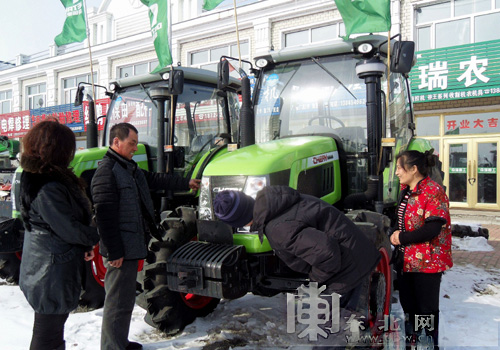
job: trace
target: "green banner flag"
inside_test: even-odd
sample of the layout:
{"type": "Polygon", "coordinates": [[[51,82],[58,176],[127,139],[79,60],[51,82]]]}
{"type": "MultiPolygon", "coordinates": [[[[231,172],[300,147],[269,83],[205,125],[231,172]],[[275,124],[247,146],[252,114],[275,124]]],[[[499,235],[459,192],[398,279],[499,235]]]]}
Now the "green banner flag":
{"type": "Polygon", "coordinates": [[[153,37],[155,50],[160,64],[150,73],[156,73],[173,62],[170,49],[168,34],[168,9],[167,7],[168,1],[164,0],[140,0],[143,4],[149,7],[149,14],[152,37],[153,37]]]}
{"type": "Polygon", "coordinates": [[[66,19],[64,24],[62,33],[56,36],[54,40],[57,46],[59,46],[76,42],[82,42],[87,36],[85,17],[84,7],[83,0],[60,0],[66,10],[66,19]]]}
{"type": "Polygon", "coordinates": [[[203,3],[203,9],[208,11],[212,10],[218,6],[218,5],[224,1],[225,0],[204,0],[203,3]]]}
{"type": "Polygon", "coordinates": [[[391,26],[390,4],[390,0],[335,0],[335,2],[343,20],[345,25],[346,35],[347,39],[352,33],[368,33],[389,31],[391,26]]]}

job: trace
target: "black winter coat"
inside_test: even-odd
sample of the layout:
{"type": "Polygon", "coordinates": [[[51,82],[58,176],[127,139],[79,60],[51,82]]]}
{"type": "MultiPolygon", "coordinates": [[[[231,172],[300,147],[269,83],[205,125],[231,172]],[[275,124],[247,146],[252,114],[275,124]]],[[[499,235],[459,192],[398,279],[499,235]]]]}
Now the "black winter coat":
{"type": "Polygon", "coordinates": [[[251,229],[261,234],[265,234],[278,257],[292,269],[299,272],[308,273],[311,280],[328,286],[328,290],[342,294],[349,291],[359,285],[375,268],[380,258],[380,254],[373,244],[349,219],[333,206],[315,197],[302,194],[289,187],[283,186],[269,186],[260,191],[257,195],[254,210],[253,223],[251,229]]]}
{"type": "MultiPolygon", "coordinates": [[[[24,168],[20,183],[21,211],[25,227],[23,251],[20,274],[20,286],[29,303],[38,314],[66,314],[77,308],[82,286],[81,281],[81,272],[83,268],[85,251],[89,251],[98,241],[97,229],[90,226],[91,218],[90,202],[83,191],[75,182],[64,174],[53,172],[42,174],[28,172],[29,166],[24,168]]],[[[27,159],[22,159],[25,164],[27,159]]]]}
{"type": "Polygon", "coordinates": [[[91,188],[99,234],[101,238],[100,247],[100,254],[111,260],[116,260],[122,257],[126,260],[144,259],[147,255],[146,236],[146,230],[149,225],[146,221],[153,221],[155,215],[150,190],[189,190],[189,179],[162,173],[156,173],[145,171],[139,168],[133,160],[127,160],[110,148],[99,165],[93,178],[91,188]]]}

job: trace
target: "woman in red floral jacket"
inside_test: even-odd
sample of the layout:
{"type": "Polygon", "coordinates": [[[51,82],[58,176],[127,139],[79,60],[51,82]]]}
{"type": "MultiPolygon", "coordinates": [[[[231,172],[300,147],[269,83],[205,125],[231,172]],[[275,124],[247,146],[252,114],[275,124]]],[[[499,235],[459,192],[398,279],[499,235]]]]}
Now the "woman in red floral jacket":
{"type": "Polygon", "coordinates": [[[400,178],[401,190],[398,211],[398,224],[390,239],[395,248],[395,263],[401,304],[405,313],[405,326],[406,338],[410,345],[416,343],[417,333],[424,329],[427,335],[432,337],[435,349],[438,349],[439,309],[439,300],[440,286],[442,273],[452,267],[451,244],[451,228],[449,210],[449,200],[442,186],[430,179],[431,168],[435,165],[435,157],[431,150],[424,153],[416,151],[405,151],[397,157],[397,166],[396,175],[400,178]]]}

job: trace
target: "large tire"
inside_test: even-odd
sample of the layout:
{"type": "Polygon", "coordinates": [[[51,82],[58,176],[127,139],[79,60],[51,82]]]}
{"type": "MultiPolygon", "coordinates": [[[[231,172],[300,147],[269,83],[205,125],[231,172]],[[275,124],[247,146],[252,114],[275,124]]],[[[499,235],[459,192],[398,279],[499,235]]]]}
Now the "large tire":
{"type": "Polygon", "coordinates": [[[392,299],[392,266],[389,264],[392,252],[389,238],[385,232],[379,232],[377,236],[376,246],[381,255],[381,259],[371,277],[369,293],[369,316],[370,326],[373,334],[379,334],[383,331],[387,331],[385,329],[381,329],[378,327],[385,325],[385,321],[390,315],[392,299]]]}
{"type": "Polygon", "coordinates": [[[15,252],[13,253],[0,253],[0,277],[4,279],[9,283],[19,284],[20,261],[21,263],[20,256],[20,252],[15,252]]]}
{"type": "Polygon", "coordinates": [[[391,245],[387,232],[390,226],[390,219],[385,215],[365,210],[354,210],[347,214],[347,215],[365,234],[374,244],[380,253],[381,259],[372,273],[370,279],[368,289],[361,298],[362,302],[368,306],[368,314],[367,316],[368,324],[372,334],[379,334],[386,330],[378,327],[385,325],[385,320],[390,316],[392,296],[392,268],[389,263],[392,255],[391,245]]]}
{"type": "Polygon", "coordinates": [[[218,304],[220,300],[215,298],[186,294],[172,291],[168,289],[167,284],[166,262],[168,258],[177,248],[186,243],[192,238],[193,234],[187,235],[180,220],[177,224],[171,224],[169,229],[163,233],[163,241],[159,241],[154,239],[150,242],[148,255],[144,268],[145,275],[144,284],[144,297],[146,301],[147,309],[147,314],[145,317],[145,322],[169,335],[177,334],[198,317],[206,316],[214,310],[218,304]]]}

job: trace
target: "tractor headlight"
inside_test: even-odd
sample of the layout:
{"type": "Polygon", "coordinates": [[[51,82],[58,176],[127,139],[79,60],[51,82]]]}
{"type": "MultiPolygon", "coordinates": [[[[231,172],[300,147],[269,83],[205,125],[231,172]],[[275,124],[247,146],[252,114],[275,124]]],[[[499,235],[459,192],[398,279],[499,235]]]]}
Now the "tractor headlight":
{"type": "Polygon", "coordinates": [[[199,219],[204,220],[212,220],[212,202],[210,190],[210,177],[202,177],[201,182],[200,192],[199,199],[199,219]]]}
{"type": "Polygon", "coordinates": [[[248,176],[248,177],[245,184],[244,190],[243,192],[248,195],[254,198],[256,197],[258,191],[262,190],[268,183],[269,182],[267,176],[248,176]]]}

